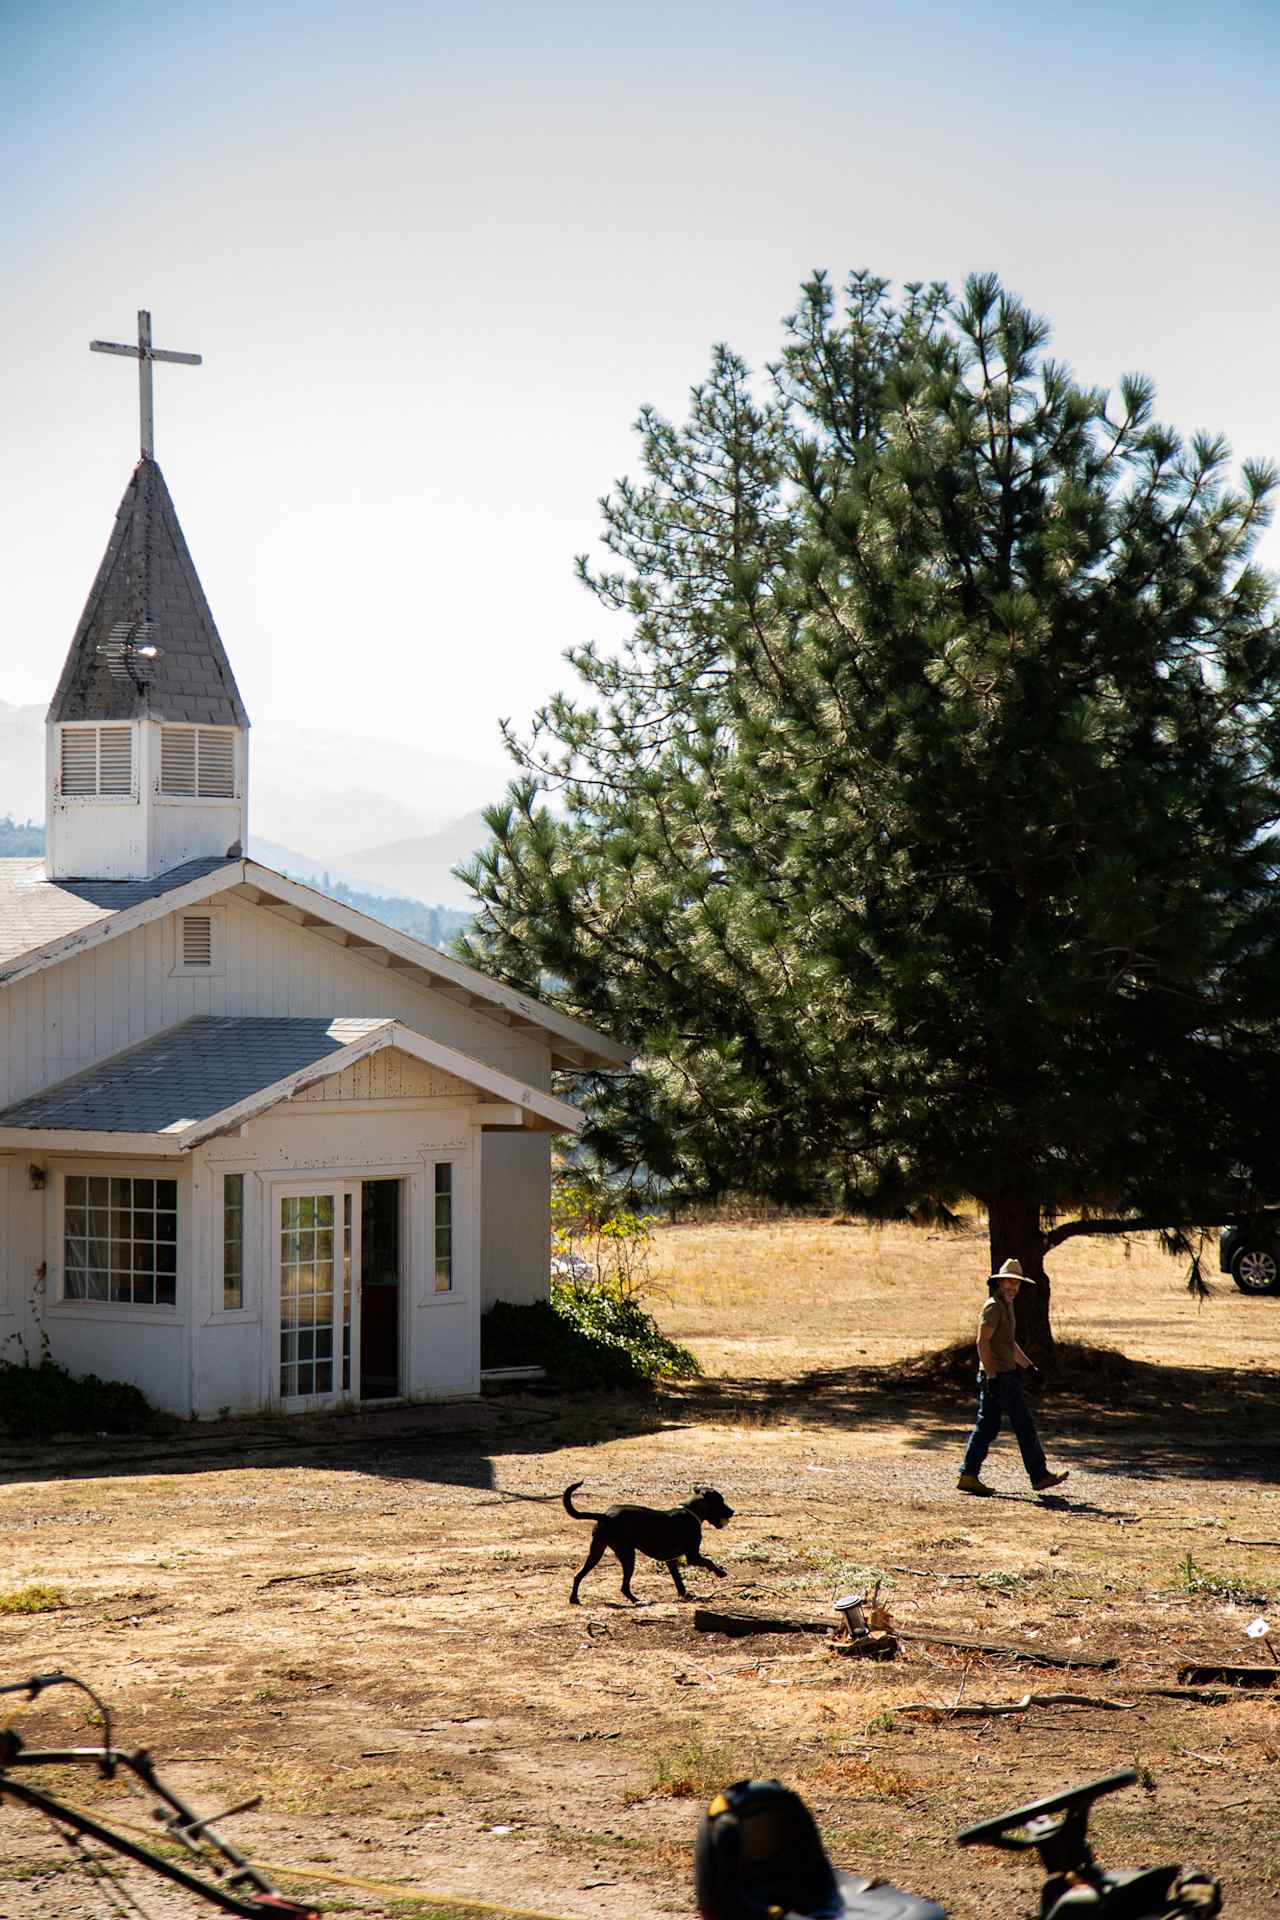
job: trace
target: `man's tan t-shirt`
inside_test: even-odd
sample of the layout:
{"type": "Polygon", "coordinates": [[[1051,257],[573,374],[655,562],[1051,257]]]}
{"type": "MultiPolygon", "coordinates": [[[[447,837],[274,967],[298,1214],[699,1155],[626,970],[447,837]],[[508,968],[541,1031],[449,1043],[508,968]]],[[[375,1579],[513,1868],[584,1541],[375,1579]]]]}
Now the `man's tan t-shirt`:
{"type": "Polygon", "coordinates": [[[991,1329],[991,1352],[992,1370],[996,1372],[1013,1370],[1016,1365],[1016,1344],[1015,1319],[1012,1306],[997,1296],[992,1296],[985,1303],[980,1313],[979,1334],[984,1325],[991,1329]]]}

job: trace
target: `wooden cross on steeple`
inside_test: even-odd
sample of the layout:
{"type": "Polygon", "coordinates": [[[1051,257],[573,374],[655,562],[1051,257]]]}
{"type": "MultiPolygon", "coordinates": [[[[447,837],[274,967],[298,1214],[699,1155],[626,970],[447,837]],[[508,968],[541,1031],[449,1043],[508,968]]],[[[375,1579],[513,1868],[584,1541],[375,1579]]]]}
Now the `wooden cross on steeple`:
{"type": "Polygon", "coordinates": [[[147,311],[138,311],[138,345],[120,344],[96,340],[90,341],[90,350],[136,358],[139,363],[141,454],[145,460],[154,456],[152,363],[158,361],[197,365],[202,364],[202,355],[153,348],[151,341],[151,314],[147,311]]]}

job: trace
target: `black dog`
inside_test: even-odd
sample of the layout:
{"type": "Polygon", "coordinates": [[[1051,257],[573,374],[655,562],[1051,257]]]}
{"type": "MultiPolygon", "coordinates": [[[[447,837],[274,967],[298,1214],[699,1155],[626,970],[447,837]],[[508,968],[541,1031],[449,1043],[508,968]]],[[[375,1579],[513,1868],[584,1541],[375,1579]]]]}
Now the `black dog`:
{"type": "Polygon", "coordinates": [[[562,1495],[565,1509],[572,1518],[595,1522],[588,1556],[573,1580],[569,1603],[579,1604],[578,1585],[609,1549],[615,1554],[623,1569],[622,1594],[636,1604],[630,1583],[638,1551],[665,1563],[681,1599],[688,1597],[678,1566],[680,1558],[723,1577],[725,1570],[701,1554],[701,1529],[704,1521],[721,1529],[733,1516],[733,1511],[714,1488],[698,1487],[694,1498],[676,1508],[663,1510],[637,1505],[614,1505],[601,1514],[575,1509],[571,1496],[583,1483],[571,1484],[562,1495]]]}

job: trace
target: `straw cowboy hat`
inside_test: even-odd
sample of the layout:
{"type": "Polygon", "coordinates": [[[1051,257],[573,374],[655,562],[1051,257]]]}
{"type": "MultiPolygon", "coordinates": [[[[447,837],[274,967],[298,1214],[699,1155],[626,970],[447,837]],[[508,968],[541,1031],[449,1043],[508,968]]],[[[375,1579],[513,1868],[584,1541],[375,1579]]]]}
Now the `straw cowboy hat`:
{"type": "Polygon", "coordinates": [[[1015,1258],[1010,1258],[1003,1262],[1001,1268],[996,1272],[989,1275],[989,1279],[996,1280],[1007,1278],[1012,1278],[1021,1284],[1036,1286],[1037,1282],[1024,1274],[1019,1261],[1015,1258]]]}

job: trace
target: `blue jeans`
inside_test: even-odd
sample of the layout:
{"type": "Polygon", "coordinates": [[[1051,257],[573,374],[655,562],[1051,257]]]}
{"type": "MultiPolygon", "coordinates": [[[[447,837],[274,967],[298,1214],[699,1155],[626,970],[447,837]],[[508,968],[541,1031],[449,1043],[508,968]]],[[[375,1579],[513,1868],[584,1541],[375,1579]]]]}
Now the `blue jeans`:
{"type": "Polygon", "coordinates": [[[1044,1477],[1048,1470],[1046,1458],[1037,1433],[1033,1417],[1027,1404],[1019,1371],[1013,1369],[988,1376],[980,1367],[978,1374],[979,1394],[977,1420],[966,1449],[962,1471],[977,1476],[1006,1414],[1019,1445],[1024,1466],[1033,1484],[1044,1477]]]}

